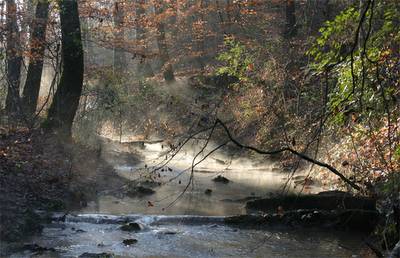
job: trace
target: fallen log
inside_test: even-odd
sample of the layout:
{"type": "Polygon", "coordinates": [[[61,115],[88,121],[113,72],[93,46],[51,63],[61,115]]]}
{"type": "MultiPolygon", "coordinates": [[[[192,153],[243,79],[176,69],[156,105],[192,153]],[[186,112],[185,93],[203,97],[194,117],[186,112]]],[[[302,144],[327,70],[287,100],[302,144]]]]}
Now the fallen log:
{"type": "Polygon", "coordinates": [[[285,211],[301,209],[333,210],[341,209],[339,210],[354,209],[374,211],[376,210],[376,202],[374,199],[366,197],[355,196],[342,192],[324,192],[314,195],[290,195],[254,200],[250,201],[246,203],[246,209],[267,212],[274,212],[281,208],[285,211]]]}
{"type": "Polygon", "coordinates": [[[333,210],[329,211],[323,210],[294,210],[282,213],[283,214],[273,213],[258,215],[252,214],[226,217],[224,221],[227,224],[231,226],[248,227],[282,227],[305,228],[325,228],[341,230],[351,230],[363,232],[371,232],[375,227],[378,222],[379,214],[377,211],[351,209],[353,210],[333,210]]]}

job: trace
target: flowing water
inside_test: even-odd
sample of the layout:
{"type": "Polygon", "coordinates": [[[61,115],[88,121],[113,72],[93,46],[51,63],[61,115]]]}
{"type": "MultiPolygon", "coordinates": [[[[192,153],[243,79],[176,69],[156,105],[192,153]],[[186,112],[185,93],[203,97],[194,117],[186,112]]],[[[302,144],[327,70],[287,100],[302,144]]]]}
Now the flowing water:
{"type": "MultiPolygon", "coordinates": [[[[188,186],[191,176],[191,165],[193,158],[200,149],[194,144],[187,147],[177,154],[172,161],[149,176],[149,172],[161,162],[165,161],[166,149],[162,143],[144,144],[122,144],[109,143],[103,150],[103,155],[114,167],[118,175],[134,182],[140,181],[152,186],[156,193],[147,196],[135,197],[118,194],[120,189],[108,189],[98,193],[96,200],[89,203],[85,208],[67,216],[64,222],[56,222],[46,225],[42,234],[33,238],[30,242],[53,250],[43,253],[41,257],[76,257],[84,253],[111,253],[119,257],[357,257],[362,245],[360,235],[340,232],[310,229],[264,228],[238,228],[229,226],[224,223],[225,216],[247,213],[244,207],[246,200],[267,196],[282,191],[282,185],[287,183],[289,191],[319,192],[322,187],[316,186],[304,188],[295,184],[293,180],[288,182],[288,174],[277,171],[272,164],[264,165],[256,165],[246,158],[233,158],[223,151],[213,154],[193,170],[193,182],[188,186]],[[141,225],[142,230],[135,232],[122,231],[119,226],[127,221],[135,221],[141,225]],[[112,158],[118,156],[123,151],[128,151],[138,157],[140,161],[130,162],[112,158]],[[226,184],[212,181],[219,174],[231,181],[226,184]],[[127,246],[122,242],[127,239],[137,239],[136,243],[127,246]]],[[[28,251],[17,251],[10,257],[29,257],[32,253],[28,251]]]]}
{"type": "MultiPolygon", "coordinates": [[[[55,248],[56,252],[47,252],[44,257],[55,257],[56,253],[61,257],[76,257],[84,253],[111,253],[120,257],[357,257],[352,255],[357,252],[360,245],[356,235],[347,234],[336,232],[325,232],[308,230],[246,229],[240,229],[229,227],[223,224],[221,217],[156,216],[158,215],[136,216],[130,219],[140,222],[144,229],[136,233],[124,232],[119,229],[120,225],[116,223],[118,219],[112,216],[110,221],[97,221],[99,215],[87,214],[86,217],[75,217],[67,219],[65,223],[54,223],[45,228],[43,234],[33,240],[37,245],[55,248]],[[130,246],[124,246],[123,239],[138,239],[137,243],[130,246]]],[[[11,257],[25,257],[29,252],[21,252],[11,257]]]]}

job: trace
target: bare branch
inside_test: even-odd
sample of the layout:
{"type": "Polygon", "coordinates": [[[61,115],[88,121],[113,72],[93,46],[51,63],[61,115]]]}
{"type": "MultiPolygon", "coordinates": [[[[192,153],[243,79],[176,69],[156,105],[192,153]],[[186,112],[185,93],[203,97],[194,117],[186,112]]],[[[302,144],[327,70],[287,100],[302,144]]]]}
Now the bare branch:
{"type": "Polygon", "coordinates": [[[312,158],[303,153],[301,153],[289,147],[285,147],[280,149],[265,151],[267,150],[261,150],[252,146],[243,145],[234,138],[233,137],[227,127],[221,120],[217,119],[216,123],[222,126],[231,142],[238,146],[238,147],[248,149],[260,154],[266,155],[270,155],[277,154],[285,152],[289,152],[309,162],[319,166],[327,169],[339,177],[345,182],[353,188],[359,191],[361,190],[361,187],[357,185],[357,184],[350,180],[337,170],[337,169],[330,165],[312,158]]]}

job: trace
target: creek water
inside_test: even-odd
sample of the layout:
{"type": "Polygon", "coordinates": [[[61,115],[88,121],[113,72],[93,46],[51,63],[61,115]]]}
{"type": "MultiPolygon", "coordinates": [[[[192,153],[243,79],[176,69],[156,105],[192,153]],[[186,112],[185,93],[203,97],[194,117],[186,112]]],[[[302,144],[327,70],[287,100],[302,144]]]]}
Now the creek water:
{"type": "MultiPolygon", "coordinates": [[[[85,253],[109,253],[121,257],[356,257],[362,247],[361,236],[357,234],[332,231],[328,230],[276,228],[240,228],[228,226],[223,222],[225,216],[247,213],[244,207],[246,200],[272,195],[282,191],[282,186],[286,184],[289,192],[307,191],[312,193],[320,191],[321,187],[316,185],[305,188],[288,179],[289,174],[277,170],[272,164],[264,165],[255,165],[252,161],[242,158],[234,158],[222,151],[209,156],[204,162],[196,166],[191,177],[191,164],[199,149],[195,142],[183,149],[165,166],[152,173],[152,169],[167,159],[166,147],[161,143],[133,143],[125,144],[107,143],[102,154],[115,169],[118,175],[131,181],[151,185],[156,193],[138,197],[118,194],[119,189],[109,189],[99,192],[95,200],[88,203],[86,207],[67,216],[64,222],[56,222],[46,225],[42,234],[34,237],[30,242],[53,250],[42,254],[42,257],[77,257],[85,253]],[[120,229],[121,221],[135,221],[141,225],[142,230],[135,232],[125,232],[120,229]],[[128,152],[137,157],[135,162],[123,161],[114,158],[122,152],[128,152]],[[211,180],[219,175],[229,179],[229,183],[219,183],[211,180]],[[137,239],[136,243],[129,245],[122,243],[127,239],[137,239]]],[[[28,257],[33,254],[28,251],[13,252],[12,257],[28,257]]],[[[207,149],[198,159],[205,156],[207,149]]]]}
{"type": "MultiPolygon", "coordinates": [[[[275,167],[273,163],[267,164],[256,164],[251,159],[233,157],[222,150],[209,156],[195,167],[192,175],[191,166],[193,159],[202,147],[198,142],[191,142],[179,151],[168,164],[154,172],[150,173],[155,167],[159,167],[169,160],[170,156],[166,156],[166,147],[161,143],[144,144],[132,143],[122,145],[114,142],[107,144],[103,151],[103,156],[114,168],[117,174],[122,177],[134,182],[142,182],[144,186],[149,185],[155,190],[154,194],[140,198],[132,198],[126,195],[120,196],[105,191],[99,194],[97,200],[91,203],[82,211],[92,213],[125,214],[131,214],[188,215],[221,216],[245,214],[244,203],[248,200],[272,195],[284,192],[318,193],[322,188],[316,184],[304,188],[302,185],[296,185],[296,180],[288,180],[290,173],[285,173],[275,167]],[[113,157],[117,156],[122,151],[133,153],[139,160],[134,162],[117,160],[113,157]],[[213,179],[220,175],[228,179],[229,183],[214,182],[213,179]],[[148,176],[152,174],[152,179],[148,176]]],[[[209,145],[194,163],[203,159],[205,155],[215,148],[216,144],[209,143],[209,145]]],[[[303,175],[296,174],[295,179],[303,179],[303,175]]]]}

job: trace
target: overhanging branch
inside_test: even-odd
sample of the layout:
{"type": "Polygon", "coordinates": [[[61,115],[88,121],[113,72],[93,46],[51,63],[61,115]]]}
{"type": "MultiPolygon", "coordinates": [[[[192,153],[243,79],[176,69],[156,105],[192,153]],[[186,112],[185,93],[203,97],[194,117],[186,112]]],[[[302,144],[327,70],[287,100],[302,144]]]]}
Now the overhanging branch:
{"type": "Polygon", "coordinates": [[[248,149],[260,154],[265,155],[270,155],[277,154],[285,152],[289,152],[301,158],[302,159],[319,166],[327,169],[336,175],[353,188],[359,191],[361,190],[361,187],[346,177],[335,168],[328,164],[317,160],[310,157],[303,153],[301,153],[289,147],[286,147],[274,150],[267,151],[256,148],[252,146],[243,145],[233,137],[231,133],[225,124],[221,120],[217,119],[215,123],[221,125],[225,131],[230,141],[240,148],[248,149]]]}

